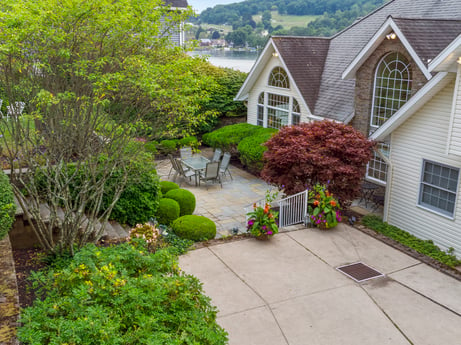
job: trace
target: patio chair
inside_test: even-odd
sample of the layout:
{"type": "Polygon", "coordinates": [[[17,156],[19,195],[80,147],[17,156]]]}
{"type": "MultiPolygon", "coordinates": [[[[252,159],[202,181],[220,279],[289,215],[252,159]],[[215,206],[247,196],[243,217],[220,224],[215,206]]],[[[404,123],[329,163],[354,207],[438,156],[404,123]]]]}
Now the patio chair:
{"type": "Polygon", "coordinates": [[[206,166],[205,173],[200,174],[199,178],[199,182],[204,181],[208,190],[208,182],[216,183],[220,184],[222,189],[222,183],[220,177],[219,166],[220,168],[220,163],[219,161],[217,162],[208,162],[206,166]]]}
{"type": "Polygon", "coordinates": [[[221,161],[220,168],[220,174],[224,177],[226,173],[228,173],[231,179],[232,181],[233,179],[229,169],[229,165],[231,157],[231,155],[229,152],[225,152],[221,161]]]}
{"type": "Polygon", "coordinates": [[[211,161],[213,162],[220,161],[221,156],[222,152],[223,151],[219,148],[216,148],[214,151],[214,153],[211,161]]]}
{"type": "Polygon", "coordinates": [[[192,151],[191,147],[182,147],[184,148],[180,148],[180,156],[182,160],[187,159],[192,157],[192,151]]]}
{"type": "Polygon", "coordinates": [[[176,175],[178,172],[176,165],[176,163],[172,155],[170,154],[167,155],[167,156],[170,161],[171,165],[170,172],[169,170],[168,179],[174,170],[176,175]]]}
{"type": "Polygon", "coordinates": [[[176,174],[174,179],[174,181],[177,175],[186,179],[188,178],[191,181],[192,176],[196,177],[194,176],[196,175],[195,171],[191,170],[185,170],[182,165],[182,163],[180,159],[176,158],[177,159],[174,159],[176,167],[178,174],[176,174]]]}
{"type": "Polygon", "coordinates": [[[25,103],[23,102],[15,102],[6,107],[7,109],[7,118],[15,116],[16,117],[20,116],[22,113],[25,107],[25,103]]]}

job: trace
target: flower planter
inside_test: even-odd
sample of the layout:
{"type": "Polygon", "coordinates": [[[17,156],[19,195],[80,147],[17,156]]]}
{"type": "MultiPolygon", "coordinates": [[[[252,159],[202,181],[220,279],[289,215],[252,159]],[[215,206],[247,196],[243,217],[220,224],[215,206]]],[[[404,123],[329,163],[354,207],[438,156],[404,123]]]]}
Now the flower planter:
{"type": "Polygon", "coordinates": [[[273,235],[263,234],[262,235],[256,236],[254,237],[258,240],[262,241],[266,241],[270,239],[273,235]]]}

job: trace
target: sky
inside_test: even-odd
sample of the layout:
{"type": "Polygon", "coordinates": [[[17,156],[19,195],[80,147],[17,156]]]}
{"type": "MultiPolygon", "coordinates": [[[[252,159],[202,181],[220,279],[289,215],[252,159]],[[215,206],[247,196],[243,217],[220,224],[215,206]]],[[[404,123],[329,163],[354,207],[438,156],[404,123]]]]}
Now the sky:
{"type": "Polygon", "coordinates": [[[214,7],[215,5],[222,4],[226,4],[235,3],[243,1],[244,0],[193,0],[188,0],[188,4],[191,6],[199,13],[209,7],[214,7]]]}

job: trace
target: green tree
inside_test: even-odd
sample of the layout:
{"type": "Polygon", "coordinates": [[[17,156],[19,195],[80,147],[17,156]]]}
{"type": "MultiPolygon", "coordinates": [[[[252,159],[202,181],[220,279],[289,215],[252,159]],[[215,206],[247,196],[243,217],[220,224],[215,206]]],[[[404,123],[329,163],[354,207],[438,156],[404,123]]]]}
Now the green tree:
{"type": "Polygon", "coordinates": [[[12,171],[15,195],[27,215],[36,219],[31,223],[42,246],[50,252],[70,251],[100,237],[103,229],[97,226],[98,221],[107,220],[125,185],[131,159],[139,152],[130,148],[130,141],[142,123],[132,126],[125,122],[115,123],[112,117],[116,112],[119,120],[129,116],[135,121],[153,113],[157,115],[151,123],[156,131],[171,134],[190,131],[191,127],[210,115],[200,112],[200,102],[209,97],[208,90],[212,90],[213,80],[201,75],[199,67],[202,61],[188,58],[181,48],[172,46],[168,36],[191,12],[172,11],[159,0],[71,0],[67,1],[53,0],[0,0],[0,80],[8,101],[25,101],[27,115],[4,122],[2,127],[13,139],[4,143],[12,167],[28,167],[12,171]],[[101,206],[107,180],[111,182],[113,199],[103,211],[101,206]],[[44,199],[49,203],[48,211],[43,214],[42,205],[44,199]],[[27,197],[21,192],[24,187],[27,197]]]}
{"type": "Polygon", "coordinates": [[[210,38],[215,39],[219,39],[220,37],[220,36],[219,32],[215,30],[212,34],[212,37],[210,38]]]}
{"type": "Polygon", "coordinates": [[[262,22],[264,26],[264,27],[267,31],[271,26],[271,24],[272,16],[270,11],[267,10],[262,13],[262,22]]]}

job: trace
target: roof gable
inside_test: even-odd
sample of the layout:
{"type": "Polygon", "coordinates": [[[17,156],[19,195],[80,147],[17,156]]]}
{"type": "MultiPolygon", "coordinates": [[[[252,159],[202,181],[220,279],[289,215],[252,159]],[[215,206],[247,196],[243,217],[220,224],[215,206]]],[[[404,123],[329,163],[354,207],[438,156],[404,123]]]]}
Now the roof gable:
{"type": "Polygon", "coordinates": [[[276,47],[299,91],[308,105],[309,109],[313,109],[318,95],[321,79],[328,50],[330,40],[325,38],[301,37],[273,37],[272,39],[276,47]]]}

